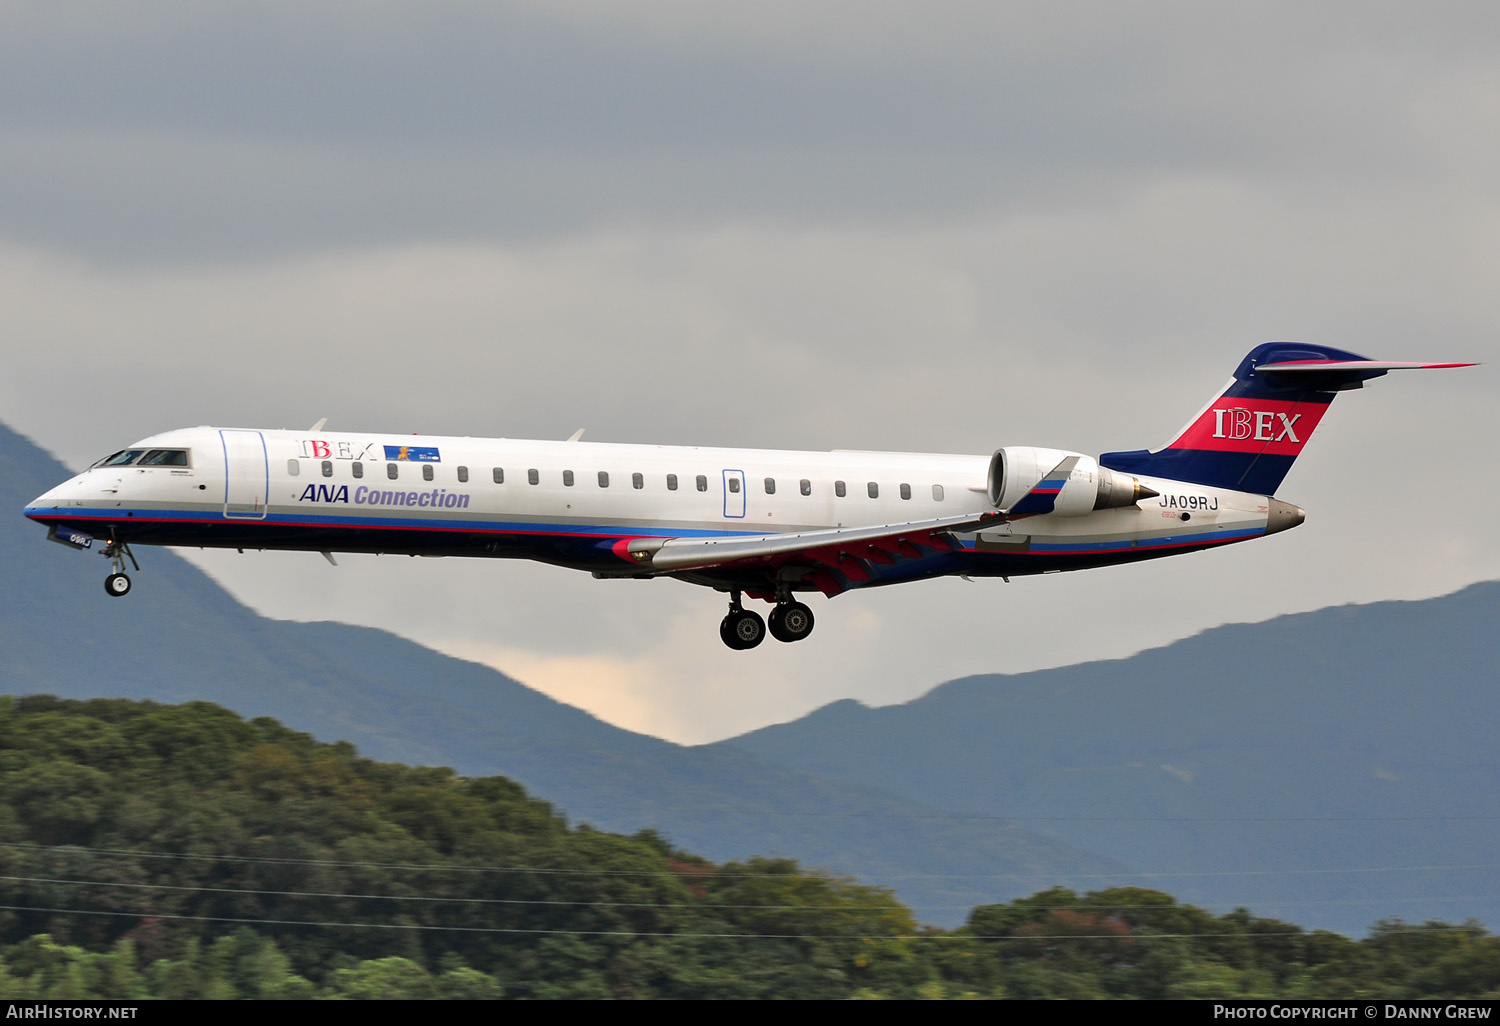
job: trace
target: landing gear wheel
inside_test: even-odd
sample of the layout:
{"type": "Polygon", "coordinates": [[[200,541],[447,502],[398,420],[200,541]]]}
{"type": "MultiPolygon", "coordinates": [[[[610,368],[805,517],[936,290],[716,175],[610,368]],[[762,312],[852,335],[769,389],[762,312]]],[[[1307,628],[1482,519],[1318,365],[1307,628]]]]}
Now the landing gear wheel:
{"type": "Polygon", "coordinates": [[[764,640],[766,628],[764,619],[757,613],[742,609],[738,611],[731,611],[722,622],[720,629],[721,638],[728,647],[737,650],[746,650],[756,647],[764,640]]]}
{"type": "Polygon", "coordinates": [[[814,625],[814,617],[810,608],[799,602],[787,602],[776,607],[769,617],[769,631],[778,641],[790,643],[804,639],[811,633],[814,625]]]}
{"type": "Polygon", "coordinates": [[[108,541],[100,553],[110,560],[113,572],[104,580],[105,592],[112,597],[124,597],[131,589],[131,582],[128,576],[124,573],[125,559],[129,558],[136,571],[141,569],[126,543],[116,540],[113,527],[111,527],[108,541]]]}

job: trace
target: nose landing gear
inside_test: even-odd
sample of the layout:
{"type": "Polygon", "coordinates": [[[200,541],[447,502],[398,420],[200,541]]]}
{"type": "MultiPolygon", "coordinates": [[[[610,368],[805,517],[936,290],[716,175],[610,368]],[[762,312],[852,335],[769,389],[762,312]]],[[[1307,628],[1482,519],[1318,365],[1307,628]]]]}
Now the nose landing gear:
{"type": "Polygon", "coordinates": [[[111,560],[113,572],[105,578],[104,585],[106,593],[112,597],[123,597],[131,591],[131,580],[124,572],[124,560],[128,557],[135,570],[139,572],[139,565],[126,543],[115,540],[112,536],[100,553],[111,560]]]}

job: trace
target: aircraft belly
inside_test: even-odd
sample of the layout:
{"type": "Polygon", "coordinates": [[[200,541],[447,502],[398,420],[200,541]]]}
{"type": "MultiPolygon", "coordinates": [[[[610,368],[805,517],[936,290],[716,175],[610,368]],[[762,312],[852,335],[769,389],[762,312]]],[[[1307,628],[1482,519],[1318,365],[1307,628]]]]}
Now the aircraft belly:
{"type": "Polygon", "coordinates": [[[965,572],[978,576],[1019,576],[1121,564],[1256,538],[1265,535],[1266,514],[1252,503],[1259,497],[1228,493],[1184,498],[1177,489],[1133,507],[1102,511],[1077,518],[1039,517],[1020,519],[990,530],[962,536],[969,568],[965,572]]]}

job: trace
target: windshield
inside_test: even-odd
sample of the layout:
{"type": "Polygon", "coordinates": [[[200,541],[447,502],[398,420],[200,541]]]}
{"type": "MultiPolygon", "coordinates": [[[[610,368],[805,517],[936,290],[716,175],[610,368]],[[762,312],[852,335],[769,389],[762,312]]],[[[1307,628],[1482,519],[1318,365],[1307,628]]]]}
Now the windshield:
{"type": "Polygon", "coordinates": [[[120,451],[99,461],[95,467],[108,467],[129,465],[137,460],[145,450],[139,449],[130,449],[120,451]]]}
{"type": "Polygon", "coordinates": [[[165,449],[155,449],[150,451],[140,461],[140,466],[172,466],[185,467],[189,465],[187,451],[178,449],[171,450],[165,449]]]}

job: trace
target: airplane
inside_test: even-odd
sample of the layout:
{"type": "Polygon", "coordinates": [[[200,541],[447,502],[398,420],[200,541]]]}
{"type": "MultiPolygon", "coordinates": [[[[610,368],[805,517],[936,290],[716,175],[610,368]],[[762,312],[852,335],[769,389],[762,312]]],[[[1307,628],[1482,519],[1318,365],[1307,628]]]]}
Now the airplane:
{"type": "Polygon", "coordinates": [[[306,431],[203,427],[170,431],[138,441],[31,501],[24,515],[49,527],[48,538],[82,550],[98,542],[112,566],[104,590],[117,598],[131,592],[125,559],[139,572],[132,544],[316,551],[335,564],[334,552],[523,558],[591,572],[596,578],[675,578],[729,594],[719,636],[730,649],[751,650],[769,633],[781,642],[801,641],[813,632],[814,613],[799,597],[947,576],[1006,578],[1106,566],[1201,550],[1275,534],[1304,523],[1304,511],[1274,495],[1336,395],[1392,371],[1475,365],[1378,361],[1328,346],[1270,341],[1251,350],[1222,389],[1161,449],[1085,454],[1048,448],[1005,446],[983,456],[833,450],[817,452],[617,444],[558,441],[326,432],[321,421],[306,431]],[[767,619],[743,604],[745,597],[773,603],[767,619]]]}

